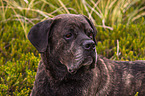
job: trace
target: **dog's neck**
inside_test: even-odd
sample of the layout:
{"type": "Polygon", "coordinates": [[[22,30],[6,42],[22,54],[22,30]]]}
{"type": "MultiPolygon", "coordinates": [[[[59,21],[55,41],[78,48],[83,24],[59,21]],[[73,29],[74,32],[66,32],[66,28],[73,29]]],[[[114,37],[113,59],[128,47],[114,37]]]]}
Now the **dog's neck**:
{"type": "MultiPolygon", "coordinates": [[[[53,58],[53,60],[52,57],[48,56],[48,54],[46,53],[41,53],[41,55],[43,66],[44,69],[47,74],[47,78],[48,78],[46,82],[51,82],[49,87],[52,88],[54,87],[52,86],[58,86],[58,89],[50,89],[55,92],[53,93],[58,93],[59,91],[59,93],[63,92],[65,87],[66,86],[71,86],[71,88],[74,88],[70,90],[66,89],[64,90],[68,90],[68,92],[66,92],[66,94],[70,93],[70,91],[74,91],[73,93],[75,96],[75,93],[79,94],[79,96],[85,96],[81,94],[85,94],[86,90],[85,92],[83,92],[80,90],[78,89],[83,88],[87,90],[89,86],[90,85],[91,85],[93,77],[93,73],[92,70],[87,70],[89,71],[85,72],[85,68],[83,68],[76,74],[70,74],[67,70],[65,66],[59,62],[56,62],[59,60],[54,60],[57,58],[53,58]],[[52,59],[51,60],[49,59],[50,57],[52,59]],[[84,83],[85,81],[85,85],[84,83]]],[[[67,88],[69,87],[66,87],[67,88]]]]}
{"type": "Polygon", "coordinates": [[[57,61],[59,60],[55,60],[58,58],[52,58],[51,55],[49,55],[46,51],[45,53],[41,53],[41,57],[43,64],[44,62],[45,69],[48,73],[53,79],[54,80],[58,80],[59,81],[63,80],[68,72],[67,71],[66,67],[62,64],[59,62],[57,61]]]}

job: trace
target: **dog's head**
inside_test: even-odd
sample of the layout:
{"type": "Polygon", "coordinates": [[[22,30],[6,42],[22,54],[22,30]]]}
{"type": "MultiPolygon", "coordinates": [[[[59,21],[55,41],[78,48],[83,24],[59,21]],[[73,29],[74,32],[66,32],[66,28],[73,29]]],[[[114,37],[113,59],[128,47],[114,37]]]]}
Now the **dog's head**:
{"type": "Polygon", "coordinates": [[[96,60],[97,55],[95,51],[95,46],[96,42],[95,37],[97,32],[96,29],[92,23],[87,17],[82,15],[68,14],[62,14],[50,19],[39,23],[32,27],[28,35],[28,37],[30,41],[37,50],[41,53],[48,51],[50,56],[58,59],[54,59],[57,60],[66,66],[69,73],[71,73],[76,72],[79,68],[84,66],[88,66],[92,68],[95,66],[96,60]]]}

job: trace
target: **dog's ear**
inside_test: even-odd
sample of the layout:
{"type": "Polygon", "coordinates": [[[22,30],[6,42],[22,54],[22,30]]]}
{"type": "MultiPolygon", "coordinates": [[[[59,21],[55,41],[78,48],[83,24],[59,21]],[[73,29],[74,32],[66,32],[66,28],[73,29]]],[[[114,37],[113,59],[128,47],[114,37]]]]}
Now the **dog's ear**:
{"type": "Polygon", "coordinates": [[[87,17],[84,15],[83,15],[90,25],[93,29],[93,39],[95,43],[96,44],[97,44],[96,41],[97,30],[95,26],[94,25],[91,20],[87,19],[89,18],[87,17]]]}
{"type": "Polygon", "coordinates": [[[38,23],[32,27],[29,33],[28,34],[28,38],[34,47],[40,52],[45,52],[47,48],[48,44],[48,40],[52,25],[54,20],[52,19],[48,19],[50,20],[46,20],[42,22],[38,23]]]}

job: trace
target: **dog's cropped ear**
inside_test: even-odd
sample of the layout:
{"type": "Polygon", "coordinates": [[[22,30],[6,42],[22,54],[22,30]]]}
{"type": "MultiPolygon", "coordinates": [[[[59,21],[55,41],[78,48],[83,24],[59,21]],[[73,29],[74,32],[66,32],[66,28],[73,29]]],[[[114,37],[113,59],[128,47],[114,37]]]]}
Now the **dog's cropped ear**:
{"type": "Polygon", "coordinates": [[[94,25],[91,20],[87,19],[89,18],[87,17],[84,15],[83,15],[90,25],[93,29],[93,39],[95,43],[96,44],[97,44],[96,41],[97,30],[95,26],[94,25]]]}
{"type": "Polygon", "coordinates": [[[45,52],[47,48],[48,44],[48,39],[51,29],[51,27],[53,23],[53,19],[48,19],[50,20],[45,20],[45,21],[38,23],[32,27],[29,33],[28,34],[28,38],[34,47],[40,52],[45,52]]]}

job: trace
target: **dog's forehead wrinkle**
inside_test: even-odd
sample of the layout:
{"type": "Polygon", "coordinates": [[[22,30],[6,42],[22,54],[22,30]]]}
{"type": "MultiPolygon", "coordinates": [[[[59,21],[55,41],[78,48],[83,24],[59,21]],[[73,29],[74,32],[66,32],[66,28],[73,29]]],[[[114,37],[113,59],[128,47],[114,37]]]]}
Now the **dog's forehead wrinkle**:
{"type": "Polygon", "coordinates": [[[71,21],[67,20],[69,21],[65,21],[64,25],[65,23],[64,28],[65,29],[74,29],[85,30],[87,30],[85,29],[89,27],[84,25],[87,25],[83,23],[85,22],[77,21],[71,21]]]}
{"type": "Polygon", "coordinates": [[[84,27],[90,26],[90,25],[86,19],[84,19],[84,17],[80,15],[68,15],[70,16],[64,15],[60,15],[53,18],[56,19],[61,18],[61,24],[62,22],[64,26],[69,25],[75,25],[80,26],[81,25],[82,26],[86,26],[84,27]]]}
{"type": "MultiPolygon", "coordinates": [[[[64,35],[68,32],[73,32],[73,35],[74,33],[77,37],[78,33],[80,34],[84,33],[82,34],[88,34],[88,32],[93,32],[93,30],[90,25],[89,25],[87,21],[78,21],[74,20],[70,19],[72,20],[62,20],[62,22],[57,25],[65,25],[60,27],[62,28],[57,27],[59,28],[57,29],[60,29],[59,32],[60,33],[63,33],[64,35]],[[72,29],[73,29],[73,31],[69,31],[72,29]]],[[[63,34],[59,34],[61,35],[63,34]]]]}

